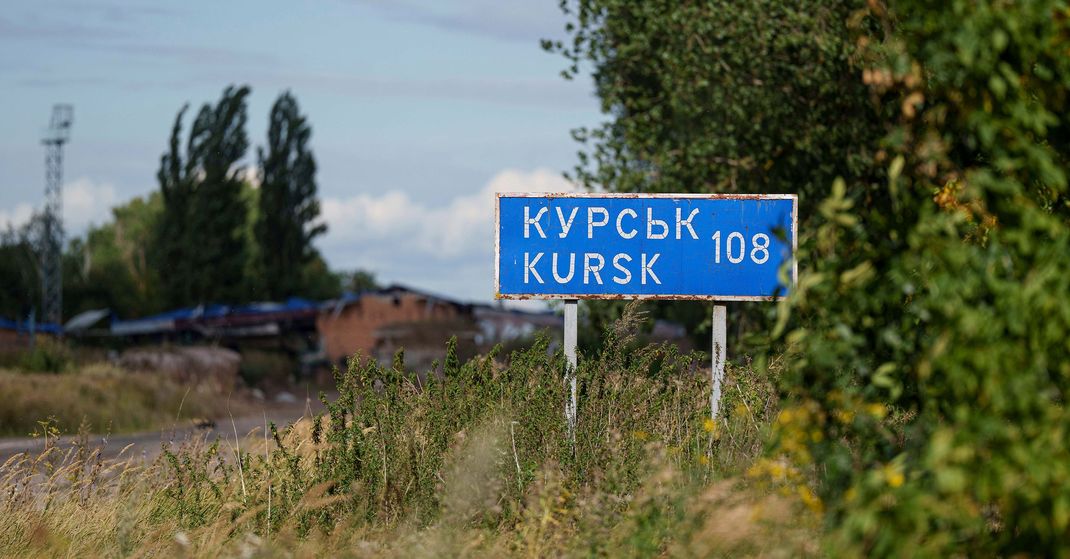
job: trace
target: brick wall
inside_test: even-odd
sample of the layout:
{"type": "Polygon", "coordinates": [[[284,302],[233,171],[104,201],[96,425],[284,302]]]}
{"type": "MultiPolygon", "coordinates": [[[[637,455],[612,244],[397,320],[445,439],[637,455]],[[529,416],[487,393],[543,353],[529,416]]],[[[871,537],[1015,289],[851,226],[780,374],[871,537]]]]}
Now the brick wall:
{"type": "Polygon", "coordinates": [[[359,300],[351,302],[339,311],[333,308],[321,312],[315,322],[326,356],[331,363],[340,363],[347,357],[359,352],[366,357],[373,356],[377,341],[376,330],[383,326],[405,322],[446,321],[456,320],[464,314],[460,306],[414,293],[401,293],[364,294],[359,300]]]}

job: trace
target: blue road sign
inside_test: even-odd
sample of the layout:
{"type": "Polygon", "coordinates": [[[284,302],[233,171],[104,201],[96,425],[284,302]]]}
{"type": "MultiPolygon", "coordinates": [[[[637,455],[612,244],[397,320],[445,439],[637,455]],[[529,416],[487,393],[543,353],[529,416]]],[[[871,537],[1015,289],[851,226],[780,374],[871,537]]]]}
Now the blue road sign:
{"type": "Polygon", "coordinates": [[[796,278],[795,254],[798,198],[794,195],[688,195],[499,193],[496,211],[496,297],[508,299],[618,299],[641,298],[730,300],[770,300],[786,295],[796,278]]]}

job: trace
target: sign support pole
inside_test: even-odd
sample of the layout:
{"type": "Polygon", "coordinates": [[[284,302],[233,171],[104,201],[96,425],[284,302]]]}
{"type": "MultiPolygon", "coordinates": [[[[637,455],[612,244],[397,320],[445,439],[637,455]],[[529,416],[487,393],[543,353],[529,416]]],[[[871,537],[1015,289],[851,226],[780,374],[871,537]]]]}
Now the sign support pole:
{"type": "Polygon", "coordinates": [[[578,403],[576,374],[577,360],[578,300],[574,299],[566,299],[564,306],[564,335],[563,348],[567,362],[565,376],[565,382],[569,385],[570,397],[565,406],[565,412],[570,440],[575,444],[577,417],[577,407],[578,403]]]}
{"type": "Polygon", "coordinates": [[[711,411],[711,419],[716,423],[718,414],[723,382],[725,371],[727,330],[726,317],[726,306],[715,304],[713,308],[712,321],[712,340],[711,399],[710,403],[711,411]]]}

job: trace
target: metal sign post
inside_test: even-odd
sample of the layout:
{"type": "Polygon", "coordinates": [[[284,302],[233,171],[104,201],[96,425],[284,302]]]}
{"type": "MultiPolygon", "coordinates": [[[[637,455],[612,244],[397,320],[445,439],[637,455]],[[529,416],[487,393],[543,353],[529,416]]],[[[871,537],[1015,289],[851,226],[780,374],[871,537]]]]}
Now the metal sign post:
{"type": "MultiPolygon", "coordinates": [[[[565,411],[571,440],[575,441],[578,409],[576,373],[577,299],[657,299],[723,301],[772,301],[786,295],[794,284],[797,271],[796,253],[797,199],[796,195],[729,195],[594,193],[587,194],[503,193],[497,194],[495,251],[496,299],[564,299],[564,349],[568,363],[564,378],[570,389],[565,411]]],[[[717,418],[726,362],[726,308],[715,304],[712,329],[711,418],[717,418]]]]}
{"type": "Polygon", "coordinates": [[[563,349],[567,361],[564,379],[569,388],[570,397],[565,406],[565,412],[570,440],[575,443],[577,419],[577,407],[578,403],[576,374],[577,360],[578,301],[574,299],[565,300],[564,313],[564,332],[563,349]]]}
{"type": "Polygon", "coordinates": [[[726,313],[726,306],[716,305],[713,308],[711,329],[712,333],[712,341],[711,396],[710,401],[711,419],[716,421],[722,389],[722,383],[725,372],[727,334],[726,313]]]}

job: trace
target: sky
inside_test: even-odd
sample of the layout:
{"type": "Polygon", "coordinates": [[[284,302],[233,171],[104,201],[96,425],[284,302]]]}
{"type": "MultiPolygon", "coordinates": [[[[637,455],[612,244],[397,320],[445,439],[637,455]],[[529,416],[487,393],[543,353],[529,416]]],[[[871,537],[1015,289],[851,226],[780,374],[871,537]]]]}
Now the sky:
{"type": "Polygon", "coordinates": [[[329,231],[315,242],[333,269],[369,269],[384,283],[400,283],[468,301],[490,301],[493,294],[493,193],[497,191],[564,191],[577,189],[561,175],[575,165],[577,146],[569,130],[603,120],[589,77],[568,82],[559,75],[567,61],[540,48],[540,38],[561,39],[566,19],[555,0],[249,0],[162,2],[155,0],[0,0],[0,228],[23,223],[43,204],[44,150],[40,143],[54,102],[74,104],[74,122],[64,161],[64,216],[69,237],[110,219],[110,208],[158,189],[155,175],[177,111],[184,104],[214,103],[228,84],[250,84],[247,165],[255,164],[255,146],[264,144],[269,108],[280,92],[291,90],[312,125],[322,216],[329,231]]]}

